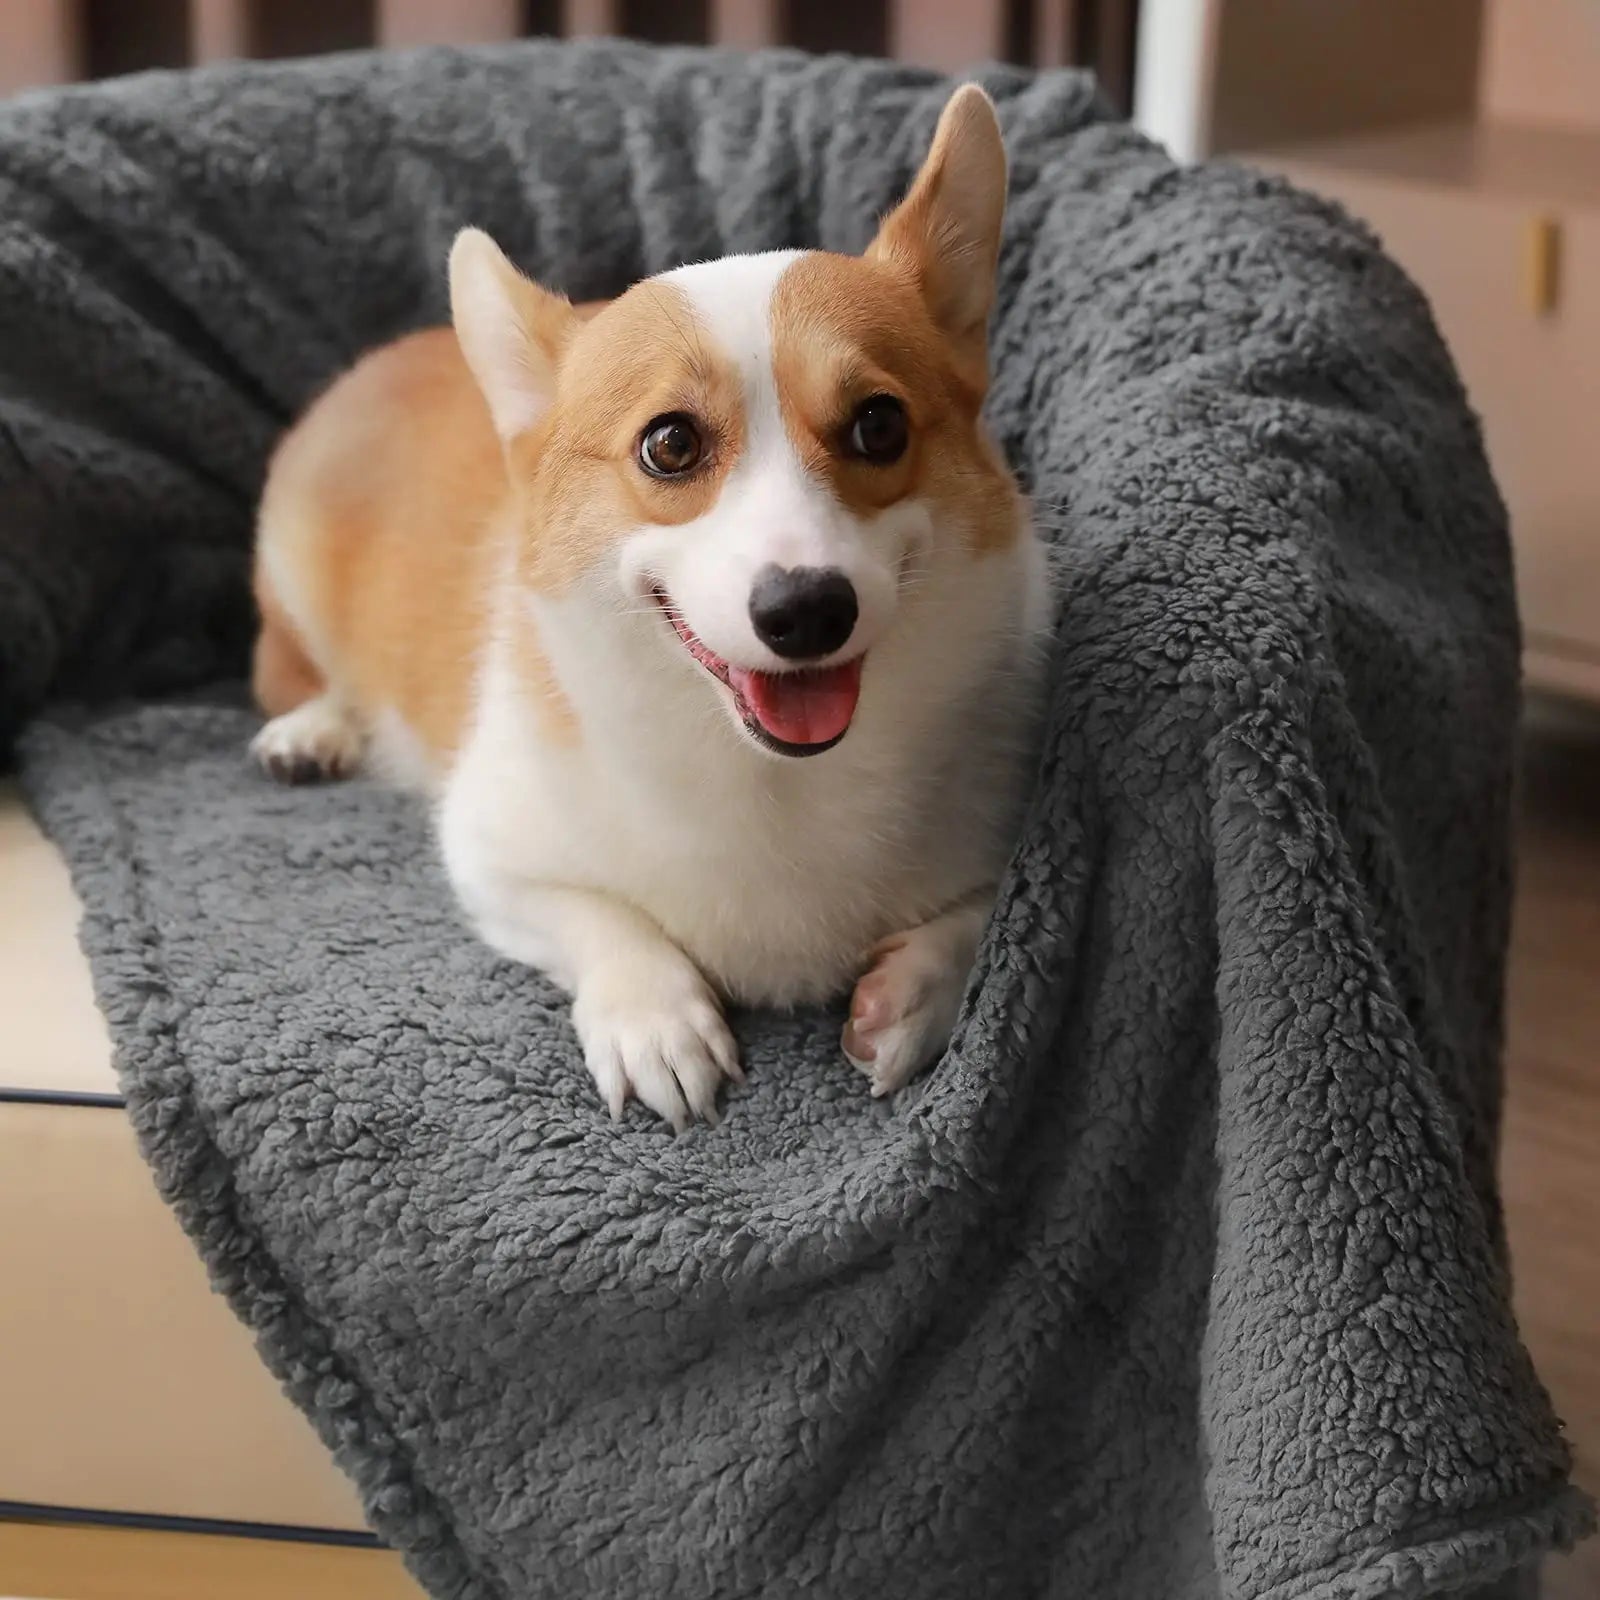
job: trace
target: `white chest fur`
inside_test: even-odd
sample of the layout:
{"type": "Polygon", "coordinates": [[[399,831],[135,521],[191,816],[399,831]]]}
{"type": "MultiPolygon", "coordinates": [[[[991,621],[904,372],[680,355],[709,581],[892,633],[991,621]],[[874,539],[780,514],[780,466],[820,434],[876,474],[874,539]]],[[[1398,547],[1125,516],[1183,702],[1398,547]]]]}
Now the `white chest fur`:
{"type": "Polygon", "coordinates": [[[931,588],[918,601],[938,625],[905,628],[868,662],[857,720],[839,748],[803,761],[764,754],[739,735],[684,652],[662,650],[660,619],[640,616],[598,631],[590,609],[540,604],[537,624],[582,731],[570,741],[549,737],[501,635],[484,666],[477,718],[440,801],[440,837],[452,883],[487,939],[523,959],[540,955],[507,929],[525,885],[600,891],[646,914],[728,997],[780,1005],[823,997],[848,987],[873,943],[993,884],[1009,849],[1027,763],[1038,633],[1047,609],[1038,549],[1027,540],[964,571],[960,597],[931,588]]]}

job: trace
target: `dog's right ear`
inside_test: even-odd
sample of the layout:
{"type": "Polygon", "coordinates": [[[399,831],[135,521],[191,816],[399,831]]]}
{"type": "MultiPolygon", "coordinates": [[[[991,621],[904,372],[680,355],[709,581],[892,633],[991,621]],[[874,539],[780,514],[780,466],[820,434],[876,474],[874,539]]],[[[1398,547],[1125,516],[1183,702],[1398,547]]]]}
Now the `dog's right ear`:
{"type": "Polygon", "coordinates": [[[501,439],[507,442],[535,424],[553,401],[559,364],[578,320],[568,300],[539,286],[519,272],[490,237],[479,229],[467,228],[458,234],[448,259],[452,320],[463,354],[483,394],[501,439]]]}
{"type": "Polygon", "coordinates": [[[993,304],[1007,190],[1007,163],[999,122],[993,103],[979,85],[970,82],[955,90],[940,116],[928,154],[906,198],[884,220],[866,255],[903,273],[919,289],[938,327],[982,365],[988,318],[993,304]]]}

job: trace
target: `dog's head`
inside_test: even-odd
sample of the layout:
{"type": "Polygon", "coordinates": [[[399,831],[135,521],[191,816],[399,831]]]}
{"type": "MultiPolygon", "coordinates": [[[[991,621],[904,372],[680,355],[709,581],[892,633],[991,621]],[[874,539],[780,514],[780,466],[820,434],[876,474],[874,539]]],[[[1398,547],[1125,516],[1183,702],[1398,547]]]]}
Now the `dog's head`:
{"type": "Polygon", "coordinates": [[[951,98],[914,186],[860,258],[804,250],[735,257],[680,268],[643,282],[589,318],[518,273],[484,233],[464,231],[450,256],[455,330],[501,435],[525,524],[521,578],[545,594],[587,586],[621,611],[641,611],[683,669],[702,674],[752,740],[783,755],[810,755],[835,745],[851,726],[870,653],[897,624],[909,592],[936,562],[981,560],[1020,537],[1019,496],[978,420],[987,380],[986,340],[1005,199],[1005,158],[993,105],[971,85],[951,98]]]}

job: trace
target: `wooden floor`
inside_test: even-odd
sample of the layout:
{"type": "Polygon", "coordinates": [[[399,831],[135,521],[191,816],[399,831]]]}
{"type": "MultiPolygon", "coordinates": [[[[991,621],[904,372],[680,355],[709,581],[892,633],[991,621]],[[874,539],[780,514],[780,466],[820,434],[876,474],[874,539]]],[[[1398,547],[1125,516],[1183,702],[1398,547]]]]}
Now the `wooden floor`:
{"type": "MultiPolygon", "coordinates": [[[[1541,706],[1532,714],[1524,752],[1519,891],[1509,992],[1508,1091],[1502,1169],[1522,1331],[1573,1441],[1578,1481],[1600,1496],[1600,720],[1541,706]]],[[[1600,1538],[1547,1569],[1544,1600],[1600,1600],[1600,1538]]]]}
{"type": "Polygon", "coordinates": [[[395,1555],[386,1551],[185,1533],[0,1522],[0,1566],[7,1588],[27,1600],[427,1600],[395,1555]]]}

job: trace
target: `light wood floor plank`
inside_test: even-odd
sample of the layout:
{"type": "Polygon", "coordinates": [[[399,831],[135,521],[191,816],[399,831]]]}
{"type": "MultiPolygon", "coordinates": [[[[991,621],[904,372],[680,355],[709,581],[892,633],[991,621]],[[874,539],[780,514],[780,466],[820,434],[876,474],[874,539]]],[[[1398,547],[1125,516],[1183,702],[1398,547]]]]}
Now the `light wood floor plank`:
{"type": "Polygon", "coordinates": [[[0,1522],[0,1584],[5,1592],[35,1600],[423,1600],[423,1595],[391,1552],[206,1535],[0,1522]]]}
{"type": "MultiPolygon", "coordinates": [[[[1519,889],[1509,987],[1507,1099],[1501,1168],[1522,1332],[1572,1440],[1578,1481],[1592,1494],[1600,1494],[1600,718],[1573,712],[1555,716],[1544,713],[1536,722],[1525,747],[1519,837],[1519,889]]],[[[1600,1540],[1591,1540],[1570,1557],[1549,1563],[1543,1600],[1596,1600],[1600,1595],[1600,1540]]]]}

